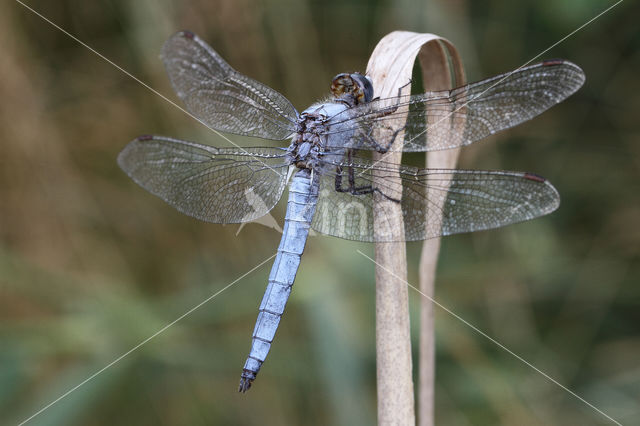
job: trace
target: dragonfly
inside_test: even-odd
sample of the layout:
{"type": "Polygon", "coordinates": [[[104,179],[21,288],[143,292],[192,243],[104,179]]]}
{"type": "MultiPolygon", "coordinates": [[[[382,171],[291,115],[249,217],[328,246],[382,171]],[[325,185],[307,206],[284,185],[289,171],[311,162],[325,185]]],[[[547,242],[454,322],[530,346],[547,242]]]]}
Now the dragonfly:
{"type": "Polygon", "coordinates": [[[250,222],[265,215],[277,204],[288,184],[288,199],[283,231],[252,335],[250,351],[242,370],[239,391],[248,391],[266,358],[287,303],[310,230],[345,239],[370,242],[415,241],[453,234],[495,228],[549,214],[559,206],[559,193],[543,176],[525,172],[425,169],[373,160],[372,152],[421,152],[459,148],[533,118],[577,91],[586,79],[580,67],[566,60],[549,60],[451,90],[377,98],[370,77],[359,73],[339,73],[331,82],[332,97],[315,103],[300,113],[287,98],[271,88],[234,70],[224,59],[194,33],[181,30],[165,42],[161,56],[173,88],[191,114],[215,131],[276,141],[290,140],[288,147],[217,147],[162,136],[142,135],[132,141],[119,153],[118,164],[135,182],[182,213],[204,221],[221,224],[250,222]],[[385,229],[391,221],[383,213],[375,213],[377,203],[391,203],[402,210],[403,229],[385,229]]]}

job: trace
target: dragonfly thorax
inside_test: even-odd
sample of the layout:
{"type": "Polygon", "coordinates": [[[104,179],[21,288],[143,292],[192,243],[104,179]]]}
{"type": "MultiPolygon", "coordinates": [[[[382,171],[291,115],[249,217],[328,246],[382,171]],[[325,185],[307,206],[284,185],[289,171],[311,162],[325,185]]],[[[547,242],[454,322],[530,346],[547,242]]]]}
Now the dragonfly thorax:
{"type": "Polygon", "coordinates": [[[325,130],[326,115],[318,112],[308,112],[308,110],[300,115],[297,125],[297,131],[292,140],[289,150],[291,158],[291,163],[296,165],[299,168],[316,168],[319,154],[323,151],[322,134],[325,130]]]}
{"type": "Polygon", "coordinates": [[[342,156],[343,149],[340,148],[336,150],[336,145],[341,145],[333,140],[337,138],[335,132],[341,125],[333,126],[331,118],[349,108],[345,103],[336,100],[314,104],[301,113],[298,119],[297,124],[296,132],[293,137],[292,142],[289,148],[290,162],[300,168],[318,169],[320,163],[319,159],[325,156],[342,156]]]}
{"type": "Polygon", "coordinates": [[[370,102],[373,97],[373,87],[370,78],[358,73],[343,73],[338,75],[332,80],[331,89],[335,99],[313,104],[298,116],[296,130],[289,148],[290,162],[300,168],[318,169],[320,164],[319,159],[323,157],[326,163],[339,161],[344,155],[354,133],[353,128],[349,128],[348,120],[343,116],[338,120],[331,119],[360,104],[370,102]]]}

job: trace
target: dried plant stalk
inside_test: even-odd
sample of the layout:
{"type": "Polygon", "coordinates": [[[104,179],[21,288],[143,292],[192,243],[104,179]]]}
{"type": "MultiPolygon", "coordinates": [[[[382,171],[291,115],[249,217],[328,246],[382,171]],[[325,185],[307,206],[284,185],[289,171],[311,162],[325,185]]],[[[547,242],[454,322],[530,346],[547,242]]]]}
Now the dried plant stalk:
{"type": "MultiPolygon", "coordinates": [[[[418,407],[420,426],[432,426],[434,422],[435,343],[434,306],[430,299],[423,297],[421,301],[420,328],[419,402],[418,407]]],[[[421,52],[419,56],[423,74],[424,87],[426,91],[434,91],[450,89],[465,84],[464,70],[458,54],[454,46],[445,40],[428,44],[421,52]]],[[[421,256],[419,271],[420,291],[431,299],[434,295],[436,266],[440,247],[440,238],[424,240],[421,256]]],[[[455,168],[459,152],[459,149],[428,152],[426,156],[426,168],[455,168]]],[[[433,123],[441,118],[434,119],[427,117],[427,125],[449,125],[448,122],[433,123]]],[[[458,121],[455,126],[464,126],[463,122],[458,121]]],[[[440,197],[429,197],[437,201],[440,197]]],[[[435,205],[434,208],[441,208],[441,205],[435,205]]]]}
{"type": "MultiPolygon", "coordinates": [[[[409,425],[415,422],[408,299],[406,249],[402,242],[404,231],[402,211],[400,204],[380,198],[374,208],[374,219],[376,231],[398,236],[395,243],[376,243],[376,345],[377,369],[378,425],[409,425]]],[[[456,79],[464,79],[457,52],[451,43],[435,35],[396,31],[387,35],[379,42],[371,56],[367,68],[367,73],[372,79],[376,96],[383,98],[396,96],[401,88],[403,96],[410,93],[410,81],[415,60],[418,56],[422,67],[425,87],[432,88],[431,79],[438,84],[446,80],[449,84],[456,79]]],[[[432,314],[427,314],[431,319],[427,328],[421,328],[422,333],[429,333],[424,342],[431,342],[431,349],[427,351],[430,374],[423,376],[421,367],[421,406],[425,404],[426,410],[421,410],[421,424],[433,424],[433,325],[432,314]]],[[[444,163],[454,165],[457,153],[439,154],[433,161],[429,160],[432,154],[427,157],[427,165],[431,167],[444,167],[444,163]]],[[[431,261],[434,273],[439,244],[425,245],[421,267],[431,261]]],[[[390,152],[385,154],[374,154],[374,161],[379,160],[400,165],[401,152],[390,152]]],[[[403,192],[399,177],[391,180],[386,172],[385,186],[395,186],[398,200],[403,192]]],[[[399,134],[397,140],[402,140],[403,135],[399,134]]],[[[401,121],[392,125],[403,125],[401,121]]],[[[429,287],[433,289],[433,278],[429,287]]]]}

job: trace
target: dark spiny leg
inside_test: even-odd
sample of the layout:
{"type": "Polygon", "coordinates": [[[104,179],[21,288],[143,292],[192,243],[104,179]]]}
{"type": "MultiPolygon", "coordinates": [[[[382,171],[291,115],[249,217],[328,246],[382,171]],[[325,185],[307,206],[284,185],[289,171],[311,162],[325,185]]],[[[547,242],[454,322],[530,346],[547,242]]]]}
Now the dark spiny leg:
{"type": "Polygon", "coordinates": [[[348,192],[344,190],[342,188],[342,167],[337,165],[336,169],[335,186],[335,190],[338,192],[348,192]]]}
{"type": "MultiPolygon", "coordinates": [[[[336,166],[335,190],[338,192],[347,193],[354,195],[360,195],[372,192],[371,186],[367,188],[355,188],[355,175],[353,171],[353,167],[348,166],[348,180],[349,186],[346,188],[342,188],[342,184],[343,172],[342,166],[336,166]],[[362,189],[366,192],[358,192],[362,189]]],[[[352,150],[347,150],[347,154],[348,162],[351,163],[352,159],[352,150]]]]}
{"type": "Polygon", "coordinates": [[[400,203],[401,200],[390,197],[384,193],[378,188],[371,185],[366,185],[358,187],[355,186],[355,172],[353,167],[348,167],[349,179],[349,186],[348,191],[353,195],[363,195],[371,193],[377,193],[389,200],[393,202],[400,203]]]}
{"type": "Polygon", "coordinates": [[[398,91],[398,97],[400,97],[403,89],[409,86],[411,86],[412,82],[412,80],[410,77],[408,82],[409,83],[407,83],[399,88],[398,91]]]}
{"type": "MultiPolygon", "coordinates": [[[[398,88],[397,101],[395,105],[379,110],[376,114],[372,115],[374,119],[386,116],[396,112],[399,107],[401,96],[402,98],[402,90],[413,83],[410,78],[408,83],[398,88]]],[[[374,100],[379,100],[379,97],[374,100]]]]}
{"type": "MultiPolygon", "coordinates": [[[[392,198],[383,193],[379,188],[375,188],[371,185],[366,185],[357,187],[355,183],[355,168],[351,166],[348,166],[348,180],[349,186],[346,188],[342,188],[342,167],[338,166],[336,169],[335,190],[338,192],[349,193],[353,195],[364,195],[376,192],[387,199],[394,202],[399,203],[400,200],[392,198]]],[[[347,153],[348,162],[351,164],[353,154],[353,150],[348,150],[347,153]]]]}
{"type": "MultiPolygon", "coordinates": [[[[393,131],[391,139],[388,143],[384,146],[380,144],[369,134],[364,135],[365,140],[371,144],[375,149],[378,153],[384,153],[388,152],[391,147],[397,136],[406,126],[401,126],[398,130],[393,131]]],[[[373,120],[381,118],[390,115],[394,113],[398,110],[400,102],[401,94],[403,89],[408,86],[412,83],[410,78],[408,83],[398,88],[397,100],[396,105],[382,109],[372,116],[373,120]]],[[[391,130],[389,127],[387,130],[391,130]]]]}
{"type": "MultiPolygon", "coordinates": [[[[404,86],[399,87],[397,97],[400,98],[401,96],[402,90],[406,87],[411,85],[412,83],[412,79],[410,78],[407,84],[403,85],[404,86]]],[[[373,98],[372,101],[375,101],[381,99],[378,95],[377,97],[373,98]]]]}
{"type": "Polygon", "coordinates": [[[362,195],[370,193],[375,191],[371,185],[367,185],[359,187],[356,187],[355,178],[355,169],[351,166],[353,157],[353,150],[347,150],[347,156],[349,164],[348,170],[349,192],[353,195],[362,195]]]}
{"type": "Polygon", "coordinates": [[[349,166],[348,171],[348,173],[349,187],[353,189],[354,190],[356,189],[355,184],[355,177],[354,168],[352,167],[353,161],[353,150],[349,149],[348,151],[347,149],[347,157],[349,166]]]}
{"type": "Polygon", "coordinates": [[[391,139],[387,142],[385,146],[378,143],[372,135],[368,134],[364,134],[363,137],[371,146],[373,146],[376,151],[377,152],[382,154],[387,153],[393,144],[395,140],[399,133],[405,129],[405,126],[401,126],[401,127],[394,131],[393,131],[391,139]]]}

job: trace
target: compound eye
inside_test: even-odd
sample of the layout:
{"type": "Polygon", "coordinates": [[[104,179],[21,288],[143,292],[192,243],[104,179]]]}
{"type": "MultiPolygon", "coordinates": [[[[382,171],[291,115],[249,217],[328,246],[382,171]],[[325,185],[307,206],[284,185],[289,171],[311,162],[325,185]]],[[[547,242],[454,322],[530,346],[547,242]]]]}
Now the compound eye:
{"type": "Polygon", "coordinates": [[[358,87],[354,94],[358,95],[357,96],[358,103],[366,102],[370,102],[373,98],[373,86],[370,78],[358,73],[352,73],[351,77],[358,87]]]}
{"type": "Polygon", "coordinates": [[[341,73],[336,76],[332,81],[331,86],[331,91],[335,97],[340,97],[346,93],[352,93],[354,86],[354,82],[350,75],[345,73],[341,73]]]}

